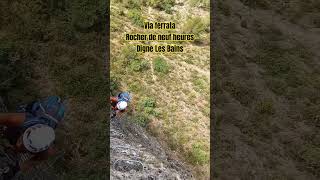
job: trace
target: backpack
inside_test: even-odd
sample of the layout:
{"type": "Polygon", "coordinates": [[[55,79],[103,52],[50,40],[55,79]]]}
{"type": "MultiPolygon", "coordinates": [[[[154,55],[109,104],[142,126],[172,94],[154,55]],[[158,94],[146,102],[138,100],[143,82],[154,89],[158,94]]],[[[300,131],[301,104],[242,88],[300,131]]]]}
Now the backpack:
{"type": "Polygon", "coordinates": [[[44,124],[49,126],[55,129],[59,123],[63,120],[65,111],[65,106],[61,100],[60,97],[56,96],[49,96],[48,98],[41,100],[35,101],[27,105],[24,109],[24,110],[27,114],[26,115],[26,119],[23,125],[23,129],[26,129],[31,126],[37,124],[44,124]]]}
{"type": "Polygon", "coordinates": [[[19,163],[17,155],[9,148],[6,147],[2,145],[0,147],[0,180],[11,180],[16,174],[20,169],[19,167],[19,163]]]}
{"type": "Polygon", "coordinates": [[[118,94],[118,101],[126,101],[128,104],[131,100],[131,97],[129,93],[127,92],[122,92],[118,94]]]}

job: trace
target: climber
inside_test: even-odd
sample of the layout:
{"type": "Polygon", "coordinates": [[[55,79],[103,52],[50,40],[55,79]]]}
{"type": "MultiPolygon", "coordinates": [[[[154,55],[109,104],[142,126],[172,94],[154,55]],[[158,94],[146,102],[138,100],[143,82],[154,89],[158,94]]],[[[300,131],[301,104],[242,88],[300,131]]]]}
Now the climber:
{"type": "Polygon", "coordinates": [[[130,94],[127,92],[120,92],[117,97],[110,97],[111,105],[112,110],[113,110],[111,118],[115,117],[116,115],[121,114],[125,112],[129,102],[130,102],[131,98],[130,94]]]}
{"type": "Polygon", "coordinates": [[[35,101],[25,106],[21,106],[17,113],[0,113],[0,124],[6,127],[4,133],[4,137],[9,140],[10,145],[16,153],[27,153],[30,158],[26,161],[21,164],[20,165],[21,170],[24,171],[28,170],[42,160],[46,160],[49,156],[54,154],[54,150],[52,146],[55,139],[55,130],[58,124],[62,121],[64,117],[65,107],[61,99],[57,96],[51,96],[43,100],[35,101]]]}

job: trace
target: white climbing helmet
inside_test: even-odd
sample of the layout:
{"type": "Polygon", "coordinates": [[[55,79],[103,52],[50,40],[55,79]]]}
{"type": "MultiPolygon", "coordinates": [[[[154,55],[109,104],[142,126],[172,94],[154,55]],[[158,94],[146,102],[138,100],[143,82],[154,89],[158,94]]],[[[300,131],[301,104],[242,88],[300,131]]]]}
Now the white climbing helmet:
{"type": "Polygon", "coordinates": [[[23,143],[27,150],[33,153],[37,153],[42,151],[47,150],[54,140],[55,138],[55,134],[54,129],[46,125],[41,124],[37,124],[37,125],[32,126],[25,130],[24,134],[23,135],[23,143]]]}
{"type": "Polygon", "coordinates": [[[126,101],[121,101],[117,103],[117,108],[120,110],[124,110],[127,106],[128,105],[126,101]]]}

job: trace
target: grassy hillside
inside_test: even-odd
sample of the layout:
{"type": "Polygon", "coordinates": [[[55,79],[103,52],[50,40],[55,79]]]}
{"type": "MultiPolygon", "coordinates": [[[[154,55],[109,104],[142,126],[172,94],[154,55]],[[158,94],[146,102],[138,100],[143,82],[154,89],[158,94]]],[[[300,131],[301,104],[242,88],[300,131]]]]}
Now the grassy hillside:
{"type": "Polygon", "coordinates": [[[61,178],[70,179],[105,179],[108,172],[108,152],[106,152],[107,142],[107,131],[108,127],[106,122],[107,100],[109,87],[103,75],[104,67],[106,40],[105,35],[106,31],[105,27],[107,14],[107,5],[105,1],[90,1],[86,0],[74,1],[68,1],[61,5],[52,5],[51,1],[31,0],[26,2],[18,1],[0,1],[0,40],[1,96],[5,99],[10,111],[15,111],[15,105],[50,95],[59,95],[65,99],[67,104],[66,119],[65,123],[58,131],[56,148],[64,155],[57,162],[51,170],[61,178]]]}
{"type": "Polygon", "coordinates": [[[319,118],[320,98],[319,89],[320,85],[319,56],[320,40],[319,21],[320,9],[318,1],[271,1],[267,0],[255,1],[233,0],[219,1],[217,3],[217,17],[216,22],[217,42],[216,67],[217,76],[212,80],[215,84],[215,116],[216,125],[215,129],[217,137],[215,142],[213,175],[219,179],[258,179],[319,179],[320,165],[319,118]]]}
{"type": "MultiPolygon", "coordinates": [[[[209,71],[210,65],[209,52],[210,48],[209,43],[209,1],[176,1],[172,0],[162,1],[137,1],[124,0],[120,1],[111,1],[111,79],[114,89],[118,88],[122,90],[129,91],[133,94],[133,101],[130,114],[132,120],[145,127],[162,142],[162,144],[172,151],[172,155],[183,160],[193,167],[198,179],[208,179],[209,175],[209,127],[210,129],[209,116],[210,111],[209,102],[209,71]],[[135,44],[131,42],[125,42],[124,37],[125,33],[146,33],[150,32],[159,33],[167,33],[166,31],[144,30],[142,26],[144,21],[152,21],[165,22],[172,21],[176,23],[177,30],[170,32],[185,33],[195,33],[198,39],[194,42],[183,42],[186,53],[176,53],[172,54],[166,53],[149,53],[141,54],[136,53],[135,44]]],[[[139,42],[146,44],[149,42],[139,42]]]]}

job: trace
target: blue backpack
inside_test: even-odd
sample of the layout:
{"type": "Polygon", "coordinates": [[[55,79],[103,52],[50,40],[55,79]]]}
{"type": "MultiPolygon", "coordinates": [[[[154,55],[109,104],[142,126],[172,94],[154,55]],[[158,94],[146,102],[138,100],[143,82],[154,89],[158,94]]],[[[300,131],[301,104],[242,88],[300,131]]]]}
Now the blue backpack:
{"type": "Polygon", "coordinates": [[[26,117],[26,119],[23,125],[23,129],[25,129],[36,124],[44,124],[49,126],[55,129],[59,123],[63,120],[65,112],[65,106],[61,100],[60,97],[56,96],[49,96],[49,97],[43,100],[41,100],[35,101],[25,107],[26,117]]]}
{"type": "Polygon", "coordinates": [[[131,97],[129,93],[127,92],[122,92],[118,94],[118,101],[126,101],[128,104],[131,100],[131,97]]]}

